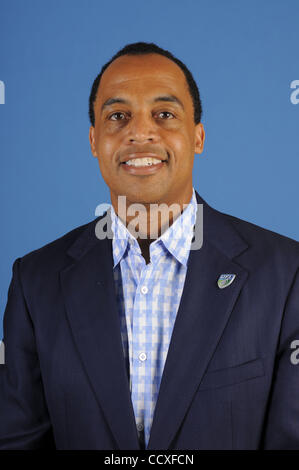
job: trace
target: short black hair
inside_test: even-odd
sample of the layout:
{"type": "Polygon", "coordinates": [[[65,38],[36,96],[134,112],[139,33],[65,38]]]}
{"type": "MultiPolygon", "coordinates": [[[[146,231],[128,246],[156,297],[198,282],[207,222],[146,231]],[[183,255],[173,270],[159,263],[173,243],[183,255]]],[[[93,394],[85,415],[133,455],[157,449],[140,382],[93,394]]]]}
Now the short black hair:
{"type": "Polygon", "coordinates": [[[160,47],[153,43],[138,42],[136,43],[132,43],[125,46],[120,50],[105,64],[103,66],[100,72],[95,79],[92,86],[89,101],[89,116],[92,127],[95,125],[95,120],[94,105],[101,78],[104,72],[111,63],[119,57],[125,55],[134,55],[159,54],[168,58],[178,65],[184,73],[193,103],[194,113],[194,121],[196,125],[201,121],[202,111],[202,107],[199,90],[191,72],[183,62],[178,59],[170,52],[160,47]]]}

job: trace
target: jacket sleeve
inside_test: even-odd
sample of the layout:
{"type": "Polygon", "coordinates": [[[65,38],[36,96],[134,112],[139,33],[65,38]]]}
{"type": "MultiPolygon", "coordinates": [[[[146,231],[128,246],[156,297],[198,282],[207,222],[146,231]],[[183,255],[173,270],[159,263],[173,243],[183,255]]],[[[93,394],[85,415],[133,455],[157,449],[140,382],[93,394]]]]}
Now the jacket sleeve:
{"type": "Polygon", "coordinates": [[[299,449],[299,270],[298,270],[288,296],[281,327],[279,343],[276,359],[276,364],[274,372],[272,388],[266,422],[265,435],[263,449],[299,449]]]}
{"type": "Polygon", "coordinates": [[[3,340],[5,348],[5,364],[0,366],[0,449],[55,449],[54,438],[45,399],[41,374],[35,342],[34,327],[24,297],[20,276],[20,269],[21,257],[14,261],[12,278],[9,288],[6,308],[4,313],[3,326],[3,340]]]}

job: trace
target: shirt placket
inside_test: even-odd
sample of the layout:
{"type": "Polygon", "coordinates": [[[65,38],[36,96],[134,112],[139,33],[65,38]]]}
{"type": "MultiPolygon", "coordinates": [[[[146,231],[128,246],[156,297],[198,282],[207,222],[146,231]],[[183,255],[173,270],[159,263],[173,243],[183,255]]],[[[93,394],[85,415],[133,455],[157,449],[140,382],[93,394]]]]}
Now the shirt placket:
{"type": "Polygon", "coordinates": [[[147,441],[149,433],[150,421],[147,411],[151,404],[151,388],[149,385],[152,379],[151,374],[151,356],[152,352],[151,335],[150,294],[153,265],[150,264],[146,265],[142,257],[142,267],[138,281],[134,303],[132,323],[132,393],[134,410],[139,437],[147,441]]]}

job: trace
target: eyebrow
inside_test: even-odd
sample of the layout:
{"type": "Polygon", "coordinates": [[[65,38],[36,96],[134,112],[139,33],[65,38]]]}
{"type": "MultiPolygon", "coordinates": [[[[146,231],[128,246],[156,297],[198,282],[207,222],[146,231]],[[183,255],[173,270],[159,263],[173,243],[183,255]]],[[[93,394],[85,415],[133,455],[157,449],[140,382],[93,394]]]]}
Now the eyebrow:
{"type": "Polygon", "coordinates": [[[159,96],[154,99],[154,102],[160,102],[158,101],[168,102],[172,102],[178,104],[184,111],[184,107],[183,104],[179,98],[178,98],[174,95],[165,95],[163,96],[159,96]]]}
{"type": "Polygon", "coordinates": [[[103,104],[101,108],[101,112],[105,107],[107,107],[116,103],[130,104],[129,103],[127,100],[120,98],[116,97],[114,98],[110,98],[106,100],[103,104]]]}
{"type": "MultiPolygon", "coordinates": [[[[153,102],[161,102],[159,101],[166,102],[170,102],[178,104],[184,111],[184,107],[182,101],[174,95],[164,95],[162,96],[154,97],[153,102]]],[[[119,97],[113,97],[108,99],[102,104],[101,111],[106,107],[110,106],[116,103],[129,104],[131,103],[127,100],[119,97]]]]}

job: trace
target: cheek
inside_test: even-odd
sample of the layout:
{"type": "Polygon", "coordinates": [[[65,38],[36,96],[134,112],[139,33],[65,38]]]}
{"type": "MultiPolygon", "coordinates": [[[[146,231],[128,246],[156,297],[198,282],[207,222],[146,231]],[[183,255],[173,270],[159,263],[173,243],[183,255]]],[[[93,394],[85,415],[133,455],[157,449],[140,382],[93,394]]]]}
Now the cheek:
{"type": "Polygon", "coordinates": [[[192,151],[190,143],[190,139],[187,133],[180,133],[173,137],[169,141],[169,146],[172,150],[174,154],[174,159],[176,163],[179,167],[188,167],[190,163],[190,156],[192,153],[192,151]]]}
{"type": "Polygon", "coordinates": [[[98,138],[98,142],[97,151],[100,168],[101,170],[106,171],[110,171],[110,173],[112,169],[115,165],[114,156],[117,149],[113,140],[106,137],[104,138],[100,136],[98,138]]]}
{"type": "Polygon", "coordinates": [[[105,158],[103,159],[111,157],[112,152],[113,154],[115,144],[113,139],[110,139],[105,136],[103,136],[99,135],[98,139],[99,145],[98,144],[99,154],[105,158]]]}

